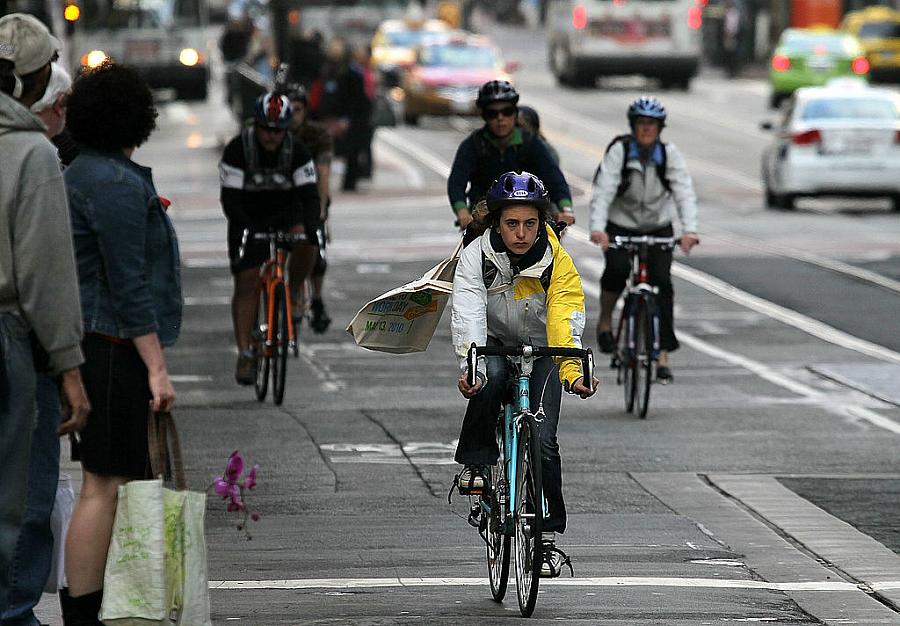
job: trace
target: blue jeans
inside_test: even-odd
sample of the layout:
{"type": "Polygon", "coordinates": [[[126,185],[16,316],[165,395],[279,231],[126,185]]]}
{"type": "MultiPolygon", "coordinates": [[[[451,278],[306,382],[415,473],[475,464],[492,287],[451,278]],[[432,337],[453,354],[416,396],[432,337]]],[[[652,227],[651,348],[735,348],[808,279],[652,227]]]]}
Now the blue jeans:
{"type": "Polygon", "coordinates": [[[40,600],[50,572],[54,539],[50,524],[51,515],[55,501],[59,475],[60,446],[57,428],[61,421],[61,409],[59,399],[59,388],[54,379],[45,374],[37,374],[37,419],[32,439],[26,507],[9,576],[9,588],[6,605],[2,607],[2,626],[39,626],[39,621],[34,617],[33,609],[40,600]]]}
{"type": "Polygon", "coordinates": [[[21,520],[25,507],[31,442],[36,416],[35,394],[36,390],[36,380],[27,324],[16,314],[5,312],[0,314],[0,478],[0,565],[0,607],[6,607],[9,582],[9,570],[16,547],[21,520]]]}

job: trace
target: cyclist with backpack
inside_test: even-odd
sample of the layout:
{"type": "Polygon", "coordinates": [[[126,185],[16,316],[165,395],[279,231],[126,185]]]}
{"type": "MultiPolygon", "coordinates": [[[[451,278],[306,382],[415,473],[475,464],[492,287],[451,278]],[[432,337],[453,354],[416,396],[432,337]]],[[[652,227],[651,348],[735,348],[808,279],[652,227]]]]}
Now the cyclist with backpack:
{"type": "Polygon", "coordinates": [[[461,228],[465,229],[472,220],[472,209],[486,194],[491,184],[505,172],[516,171],[534,172],[539,179],[546,182],[550,199],[560,210],[560,220],[570,225],[575,221],[570,191],[564,176],[544,143],[530,131],[517,126],[519,93],[508,81],[495,80],[485,83],[479,90],[476,103],[485,122],[484,126],[471,133],[458,147],[447,183],[449,200],[461,228]]]}
{"type": "MultiPolygon", "coordinates": [[[[465,467],[456,480],[462,494],[484,489],[485,467],[496,463],[499,453],[495,433],[496,422],[510,372],[503,357],[488,357],[479,364],[475,386],[470,386],[467,379],[467,352],[472,342],[480,346],[488,344],[515,346],[523,344],[580,348],[585,316],[584,299],[580,276],[549,224],[549,198],[542,182],[529,172],[506,172],[487,190],[488,229],[462,251],[454,276],[451,323],[453,344],[462,369],[457,388],[469,400],[455,457],[465,467]]],[[[565,532],[566,512],[562,492],[561,460],[556,436],[562,389],[586,399],[594,394],[598,380],[584,381],[578,359],[544,358],[536,359],[531,379],[531,408],[536,411],[542,402],[545,415],[541,427],[542,483],[548,506],[543,538],[545,558],[542,576],[558,576],[565,556],[555,547],[555,533],[565,532]]]]}
{"type": "MultiPolygon", "coordinates": [[[[608,250],[610,239],[616,236],[650,235],[660,237],[673,237],[673,208],[677,211],[683,232],[680,245],[686,255],[698,243],[696,194],[683,157],[674,144],[661,142],[660,137],[667,115],[665,107],[656,97],[641,97],[631,104],[627,113],[631,133],[613,138],[595,175],[591,201],[590,239],[605,251],[606,267],[601,279],[600,314],[597,329],[599,347],[603,353],[612,353],[615,347],[611,326],[612,312],[626,282],[630,269],[628,252],[623,250],[608,250]]],[[[651,248],[649,260],[649,279],[659,290],[658,300],[660,307],[660,352],[656,378],[663,383],[671,382],[672,378],[666,355],[679,347],[673,328],[673,291],[671,277],[672,250],[651,248]]]]}
{"type": "Polygon", "coordinates": [[[288,132],[293,117],[288,96],[267,92],[256,99],[254,123],[246,127],[226,145],[219,167],[221,189],[220,200],[228,222],[228,251],[234,283],[232,310],[235,337],[239,353],[234,377],[239,385],[253,385],[256,375],[256,359],[251,347],[251,332],[257,311],[255,290],[261,266],[269,256],[269,247],[266,241],[246,241],[243,258],[240,253],[244,229],[265,232],[271,227],[308,236],[307,242],[293,244],[288,269],[291,283],[302,284],[315,264],[317,247],[315,234],[320,222],[320,201],[318,192],[316,168],[308,149],[288,132]]]}

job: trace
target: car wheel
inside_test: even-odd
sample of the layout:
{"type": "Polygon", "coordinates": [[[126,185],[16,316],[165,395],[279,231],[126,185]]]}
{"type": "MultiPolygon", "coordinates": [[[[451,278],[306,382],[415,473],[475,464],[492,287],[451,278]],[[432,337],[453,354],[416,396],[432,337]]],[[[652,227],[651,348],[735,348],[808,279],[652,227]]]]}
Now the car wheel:
{"type": "Polygon", "coordinates": [[[569,60],[568,51],[560,44],[554,44],[551,48],[549,58],[551,70],[560,85],[564,86],[568,84],[567,68],[569,60]]]}
{"type": "Polygon", "coordinates": [[[776,92],[773,92],[770,97],[770,108],[774,109],[778,109],[781,103],[787,96],[784,94],[776,92]]]}
{"type": "Polygon", "coordinates": [[[900,194],[895,194],[891,196],[892,207],[893,211],[900,212],[900,194]]]}
{"type": "Polygon", "coordinates": [[[774,209],[779,208],[780,204],[780,199],[778,195],[772,192],[770,188],[766,185],[764,190],[765,196],[765,209],[774,209]]]}
{"type": "Polygon", "coordinates": [[[782,209],[788,211],[795,209],[795,202],[796,196],[789,194],[785,194],[780,197],[780,202],[779,204],[782,209]]]}

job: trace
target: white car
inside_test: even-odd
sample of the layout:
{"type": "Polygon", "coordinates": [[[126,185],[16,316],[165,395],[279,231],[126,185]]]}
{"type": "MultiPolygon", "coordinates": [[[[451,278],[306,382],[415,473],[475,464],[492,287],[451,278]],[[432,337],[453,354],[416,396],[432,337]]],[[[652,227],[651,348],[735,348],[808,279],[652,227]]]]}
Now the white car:
{"type": "Polygon", "coordinates": [[[774,141],[763,153],[762,174],[767,206],[792,210],[796,197],[826,196],[890,197],[895,211],[900,211],[900,94],[888,89],[863,87],[850,89],[845,85],[836,84],[832,86],[802,88],[797,90],[782,111],[782,120],[774,127],[769,123],[762,124],[762,129],[775,131],[774,141]]]}

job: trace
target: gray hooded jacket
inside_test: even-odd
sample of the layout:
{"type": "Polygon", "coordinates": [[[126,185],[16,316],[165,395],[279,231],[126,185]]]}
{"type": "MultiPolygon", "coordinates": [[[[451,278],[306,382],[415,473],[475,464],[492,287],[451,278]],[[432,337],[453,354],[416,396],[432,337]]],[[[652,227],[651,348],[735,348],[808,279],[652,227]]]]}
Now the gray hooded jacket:
{"type": "Polygon", "coordinates": [[[49,353],[51,369],[56,373],[76,367],[84,361],[81,350],[82,321],[72,237],[66,194],[56,150],[46,136],[46,129],[39,119],[19,103],[4,93],[0,93],[0,312],[14,312],[22,316],[35,333],[40,344],[49,353]]]}

